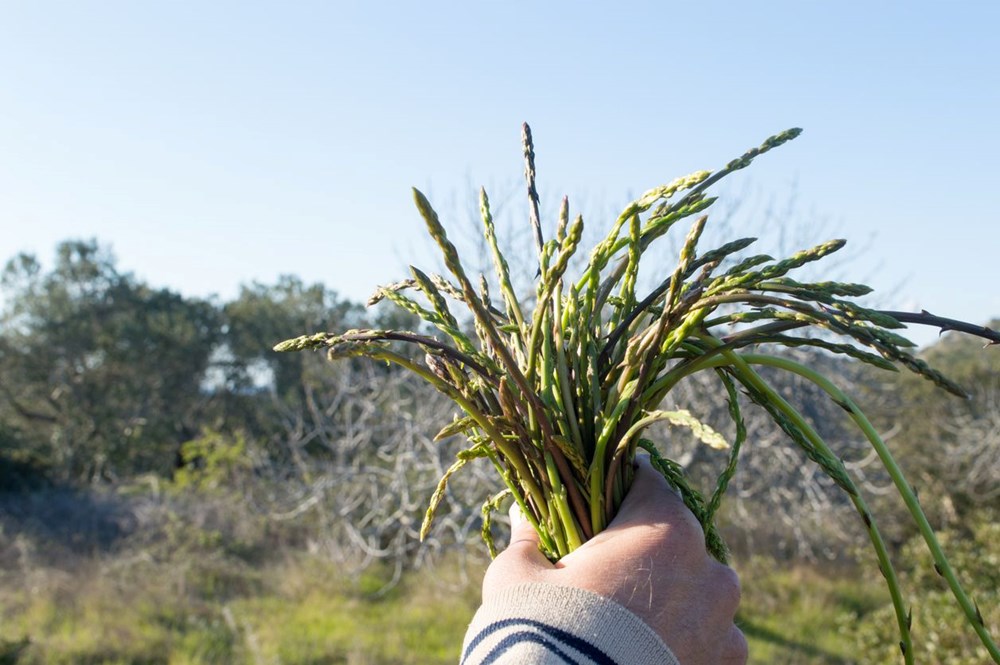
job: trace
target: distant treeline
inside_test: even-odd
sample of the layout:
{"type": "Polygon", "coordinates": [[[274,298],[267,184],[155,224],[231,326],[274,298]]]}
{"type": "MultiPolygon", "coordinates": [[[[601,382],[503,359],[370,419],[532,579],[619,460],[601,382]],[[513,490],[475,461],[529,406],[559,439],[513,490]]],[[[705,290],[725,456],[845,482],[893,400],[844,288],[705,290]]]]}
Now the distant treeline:
{"type": "MultiPolygon", "coordinates": [[[[21,254],[8,261],[2,275],[3,306],[0,333],[0,479],[8,489],[40,476],[57,482],[86,483],[113,481],[145,474],[169,478],[192,459],[183,446],[210,434],[253,442],[255,464],[281,462],[306,479],[312,463],[346,462],[339,448],[361,415],[370,423],[384,423],[373,410],[399,419],[400,412],[433,401],[433,391],[387,368],[356,360],[336,372],[316,354],[275,354],[271,349],[275,342],[307,332],[365,327],[408,328],[418,324],[408,313],[387,309],[370,310],[340,298],[330,288],[285,275],[272,284],[246,284],[235,299],[225,302],[186,297],[169,289],[154,287],[119,269],[111,252],[94,240],[61,242],[53,265],[47,271],[33,255],[21,254]],[[393,384],[393,395],[378,391],[379,384],[393,384]],[[344,379],[343,372],[362,371],[366,374],[344,379]],[[344,394],[353,396],[346,412],[344,394]]],[[[967,508],[998,499],[995,478],[1000,465],[1000,350],[980,348],[978,341],[946,336],[923,356],[969,389],[974,398],[966,402],[946,395],[920,379],[903,374],[877,373],[843,362],[837,370],[887,437],[916,484],[943,497],[938,518],[956,517],[967,508]]],[[[834,408],[811,406],[805,411],[829,426],[844,419],[834,408]]],[[[433,436],[435,422],[421,423],[422,437],[433,436]]],[[[702,414],[709,418],[721,405],[705,402],[702,414]]],[[[761,460],[762,468],[773,468],[773,461],[761,460]]],[[[855,450],[845,441],[845,457],[855,450]]]]}
{"type": "Polygon", "coordinates": [[[97,482],[150,473],[168,477],[182,463],[181,446],[206,431],[235,433],[273,443],[287,434],[287,415],[304,407],[309,391],[308,368],[319,360],[304,354],[278,355],[270,349],[276,341],[307,332],[373,325],[389,327],[409,324],[405,315],[384,315],[372,320],[360,305],[342,300],[322,284],[307,285],[294,276],[281,277],[275,284],[246,284],[234,300],[223,302],[186,297],[169,289],[154,287],[119,269],[109,250],[92,240],[63,242],[58,246],[55,264],[47,271],[33,255],[21,254],[8,261],[2,275],[3,306],[0,333],[0,447],[8,484],[38,472],[56,481],[97,482]]]}

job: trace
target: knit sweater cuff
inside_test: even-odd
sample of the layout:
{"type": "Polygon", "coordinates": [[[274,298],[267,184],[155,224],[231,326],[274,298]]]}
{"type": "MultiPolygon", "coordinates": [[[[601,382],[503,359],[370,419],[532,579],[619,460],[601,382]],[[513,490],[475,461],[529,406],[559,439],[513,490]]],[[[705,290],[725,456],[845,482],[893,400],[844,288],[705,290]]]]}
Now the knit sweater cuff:
{"type": "Polygon", "coordinates": [[[617,603],[587,590],[539,583],[531,583],[509,587],[491,598],[480,607],[472,621],[463,644],[462,665],[529,663],[540,665],[571,663],[582,665],[680,665],[662,639],[643,620],[617,603]]]}

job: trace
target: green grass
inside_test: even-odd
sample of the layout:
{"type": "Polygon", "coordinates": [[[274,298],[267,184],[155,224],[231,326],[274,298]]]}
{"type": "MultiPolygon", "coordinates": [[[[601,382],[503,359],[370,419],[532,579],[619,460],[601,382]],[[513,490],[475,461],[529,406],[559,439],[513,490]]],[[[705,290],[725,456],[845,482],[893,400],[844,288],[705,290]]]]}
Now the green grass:
{"type": "Polygon", "coordinates": [[[443,591],[440,583],[426,583],[427,574],[412,574],[383,595],[372,593],[384,587],[386,579],[377,573],[367,573],[355,581],[345,581],[333,565],[314,561],[295,565],[283,574],[288,586],[283,592],[237,601],[231,606],[249,640],[255,642],[266,662],[297,663],[349,663],[353,665],[385,663],[454,663],[458,661],[462,637],[478,602],[475,586],[470,585],[456,593],[443,591]]]}
{"type": "MultiPolygon", "coordinates": [[[[253,566],[232,555],[179,548],[155,558],[108,554],[74,560],[63,567],[15,565],[0,570],[0,665],[83,664],[150,665],[196,665],[213,663],[298,665],[332,663],[355,665],[456,663],[467,624],[479,603],[479,580],[485,561],[463,577],[454,561],[403,576],[398,585],[386,587],[391,571],[375,567],[353,577],[335,563],[302,553],[276,552],[272,559],[253,566]]],[[[750,642],[751,663],[768,664],[866,665],[899,662],[891,605],[881,581],[866,569],[843,563],[816,566],[758,557],[734,562],[743,583],[743,600],[737,620],[750,642]]],[[[949,600],[941,579],[916,564],[921,543],[914,539],[899,552],[908,600],[914,604],[914,637],[932,664],[975,665],[988,658],[976,638],[963,628],[964,618],[949,600]]],[[[967,533],[943,534],[962,572],[981,588],[996,588],[1000,525],[986,518],[967,533]]],[[[988,592],[977,598],[991,630],[1000,626],[1000,595],[988,592]]]]}
{"type": "Polygon", "coordinates": [[[300,556],[255,572],[253,583],[245,585],[246,595],[207,596],[197,561],[162,563],[122,575],[94,568],[77,577],[54,571],[35,570],[25,585],[8,576],[0,587],[0,662],[28,665],[54,664],[188,665],[218,663],[270,663],[297,664],[342,663],[353,665],[392,663],[456,663],[465,629],[478,601],[476,585],[442,591],[444,582],[427,583],[427,574],[413,574],[383,594],[388,576],[373,570],[353,579],[332,563],[300,556]]]}
{"type": "Polygon", "coordinates": [[[737,622],[748,638],[752,663],[788,664],[811,663],[825,665],[857,663],[852,640],[846,639],[839,627],[846,623],[855,623],[862,617],[882,607],[890,608],[883,586],[859,580],[855,570],[830,571],[799,564],[793,566],[765,558],[756,558],[737,567],[743,582],[743,599],[737,622]]]}
{"type": "MultiPolygon", "coordinates": [[[[374,569],[356,578],[348,577],[336,564],[300,555],[255,571],[242,593],[205,596],[197,561],[144,564],[125,575],[94,567],[80,581],[57,571],[37,571],[23,585],[8,577],[0,588],[0,663],[37,664],[195,665],[205,663],[281,663],[285,665],[336,663],[355,665],[456,663],[467,624],[478,603],[478,581],[474,574],[466,584],[444,588],[445,581],[458,579],[453,567],[404,576],[400,584],[380,594],[389,575],[374,569]]],[[[767,559],[755,559],[738,566],[744,581],[744,603],[738,621],[751,642],[751,663],[851,664],[852,643],[838,627],[887,605],[883,588],[852,576],[827,574],[802,566],[789,567],[767,559]]]]}

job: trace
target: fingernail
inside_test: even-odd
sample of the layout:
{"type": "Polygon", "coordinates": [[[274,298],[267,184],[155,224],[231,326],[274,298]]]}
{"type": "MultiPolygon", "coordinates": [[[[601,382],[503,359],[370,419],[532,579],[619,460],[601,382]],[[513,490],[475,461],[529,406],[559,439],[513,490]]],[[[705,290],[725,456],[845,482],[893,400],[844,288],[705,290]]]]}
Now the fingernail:
{"type": "Polygon", "coordinates": [[[515,502],[509,510],[508,513],[512,529],[516,528],[525,521],[519,505],[515,502]]]}

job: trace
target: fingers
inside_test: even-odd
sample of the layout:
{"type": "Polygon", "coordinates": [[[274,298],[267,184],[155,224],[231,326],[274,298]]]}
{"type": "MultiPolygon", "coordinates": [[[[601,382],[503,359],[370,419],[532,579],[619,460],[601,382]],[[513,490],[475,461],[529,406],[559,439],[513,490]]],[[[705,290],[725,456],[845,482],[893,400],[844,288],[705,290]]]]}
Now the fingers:
{"type": "Polygon", "coordinates": [[[724,665],[745,665],[748,660],[748,644],[745,635],[734,623],[724,639],[724,644],[720,658],[720,662],[724,665]]]}
{"type": "Polygon", "coordinates": [[[724,665],[744,665],[748,659],[748,643],[742,631],[735,625],[734,620],[739,605],[741,593],[739,580],[735,570],[712,560],[710,572],[705,582],[703,593],[709,601],[703,625],[716,627],[711,632],[722,637],[715,642],[717,650],[716,657],[711,660],[724,665]]]}
{"type": "Polygon", "coordinates": [[[533,544],[537,547],[539,543],[539,537],[537,533],[530,523],[524,517],[517,503],[514,503],[508,511],[511,527],[511,537],[508,549],[523,542],[528,542],[533,544]]]}
{"type": "Polygon", "coordinates": [[[483,599],[510,586],[528,582],[540,581],[545,573],[552,571],[553,565],[539,549],[539,538],[532,525],[522,517],[516,504],[510,509],[511,525],[511,541],[507,548],[499,554],[488,568],[483,583],[483,599]]]}
{"type": "Polygon", "coordinates": [[[741,601],[741,587],[738,575],[732,568],[707,557],[707,569],[704,575],[704,595],[712,600],[711,611],[705,618],[717,624],[730,623],[734,621],[741,601]]]}

